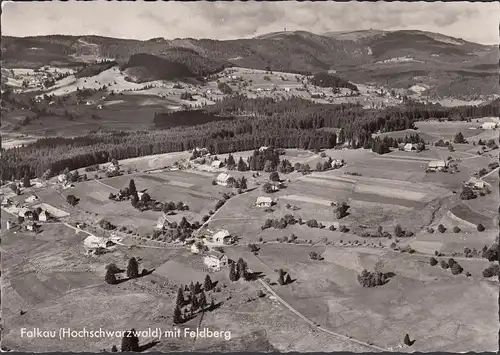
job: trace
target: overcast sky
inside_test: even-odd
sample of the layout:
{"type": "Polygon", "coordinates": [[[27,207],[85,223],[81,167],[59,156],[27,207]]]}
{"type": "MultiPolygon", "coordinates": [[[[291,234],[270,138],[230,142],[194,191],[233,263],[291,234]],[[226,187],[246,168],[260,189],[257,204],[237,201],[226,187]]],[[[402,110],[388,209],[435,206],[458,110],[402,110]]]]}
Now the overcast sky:
{"type": "Polygon", "coordinates": [[[83,35],[88,34],[125,38],[148,39],[155,37],[164,37],[168,39],[189,37],[223,39],[246,38],[271,32],[286,30],[305,30],[319,34],[330,31],[358,30],[371,28],[384,30],[415,29],[436,32],[484,44],[499,44],[500,3],[437,2],[431,3],[410,3],[398,2],[386,3],[284,2],[223,2],[219,3],[199,2],[166,2],[144,3],[107,2],[99,0],[94,2],[42,2],[2,3],[2,35],[27,36],[53,34],[83,35]]]}

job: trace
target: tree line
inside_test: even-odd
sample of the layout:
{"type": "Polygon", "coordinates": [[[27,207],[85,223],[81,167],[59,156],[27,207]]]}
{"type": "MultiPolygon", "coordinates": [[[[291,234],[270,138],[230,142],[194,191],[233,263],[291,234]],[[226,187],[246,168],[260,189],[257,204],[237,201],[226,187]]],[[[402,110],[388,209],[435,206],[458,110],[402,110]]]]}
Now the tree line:
{"type": "MultiPolygon", "coordinates": [[[[149,155],[188,150],[198,147],[206,147],[211,153],[218,154],[257,149],[262,146],[271,146],[280,148],[331,149],[338,145],[346,144],[350,147],[362,147],[371,140],[372,134],[378,132],[388,132],[414,128],[414,121],[431,117],[451,115],[457,112],[467,115],[485,116],[498,103],[470,108],[447,108],[431,106],[404,106],[382,110],[367,110],[356,104],[319,104],[298,98],[293,98],[286,100],[274,100],[270,98],[249,99],[239,95],[219,100],[215,105],[206,107],[201,111],[221,117],[237,117],[188,127],[176,127],[166,130],[103,133],[99,132],[73,138],[57,137],[43,138],[31,144],[6,150],[2,149],[1,172],[1,180],[20,179],[25,175],[41,177],[49,168],[53,174],[61,173],[66,167],[71,170],[97,164],[103,164],[113,159],[124,159],[149,155]]],[[[165,119],[174,119],[181,120],[185,112],[181,112],[163,115],[165,119]]]]}

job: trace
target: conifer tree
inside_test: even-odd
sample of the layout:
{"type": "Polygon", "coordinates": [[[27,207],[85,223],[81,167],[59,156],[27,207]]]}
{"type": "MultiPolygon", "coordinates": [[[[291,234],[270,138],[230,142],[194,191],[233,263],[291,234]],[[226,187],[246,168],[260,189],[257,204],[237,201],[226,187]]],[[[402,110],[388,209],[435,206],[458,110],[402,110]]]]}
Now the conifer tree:
{"type": "Polygon", "coordinates": [[[238,280],[239,276],[236,269],[236,265],[233,263],[231,263],[229,273],[229,279],[234,282],[238,280]]]}
{"type": "Polygon", "coordinates": [[[174,310],[173,321],[174,324],[178,324],[182,323],[182,314],[181,310],[179,306],[176,306],[174,310]]]}
{"type": "Polygon", "coordinates": [[[285,283],[285,273],[283,269],[280,269],[279,271],[278,282],[280,285],[284,285],[285,283]]]}
{"type": "Polygon", "coordinates": [[[130,278],[137,278],[139,275],[139,269],[137,260],[133,257],[129,260],[129,261],[127,269],[127,277],[130,278]]]}
{"type": "Polygon", "coordinates": [[[209,275],[207,274],[205,278],[204,285],[204,290],[206,291],[210,291],[212,288],[212,281],[209,275]]]}
{"type": "Polygon", "coordinates": [[[105,277],[105,281],[109,284],[110,284],[114,285],[118,283],[118,281],[115,274],[112,269],[108,268],[105,277]]]}
{"type": "Polygon", "coordinates": [[[178,307],[182,307],[184,304],[184,295],[182,289],[182,285],[178,290],[176,301],[176,304],[178,307]]]}

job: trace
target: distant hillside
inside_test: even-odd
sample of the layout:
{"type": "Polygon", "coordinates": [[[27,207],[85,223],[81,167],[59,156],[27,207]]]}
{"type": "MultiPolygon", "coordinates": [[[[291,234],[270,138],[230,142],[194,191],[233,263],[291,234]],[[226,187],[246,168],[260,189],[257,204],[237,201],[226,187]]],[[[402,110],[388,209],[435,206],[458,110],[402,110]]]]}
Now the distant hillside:
{"type": "MultiPolygon", "coordinates": [[[[222,41],[206,39],[183,39],[167,40],[160,37],[145,41],[109,38],[96,36],[45,36],[24,38],[4,37],[2,41],[2,65],[7,68],[18,67],[35,67],[45,65],[59,65],[74,66],[81,62],[105,58],[123,64],[140,81],[183,76],[206,76],[232,66],[296,73],[314,73],[334,70],[350,81],[360,83],[371,82],[390,86],[406,88],[416,84],[441,87],[438,94],[446,96],[446,83],[451,82],[460,89],[460,79],[466,71],[468,77],[482,77],[486,83],[497,76],[496,67],[498,61],[497,48],[469,42],[435,33],[419,31],[382,31],[368,30],[318,35],[303,31],[271,33],[253,38],[222,41]],[[424,75],[411,75],[413,71],[424,75]]],[[[497,90],[480,83],[475,93],[493,93],[497,90]]]]}

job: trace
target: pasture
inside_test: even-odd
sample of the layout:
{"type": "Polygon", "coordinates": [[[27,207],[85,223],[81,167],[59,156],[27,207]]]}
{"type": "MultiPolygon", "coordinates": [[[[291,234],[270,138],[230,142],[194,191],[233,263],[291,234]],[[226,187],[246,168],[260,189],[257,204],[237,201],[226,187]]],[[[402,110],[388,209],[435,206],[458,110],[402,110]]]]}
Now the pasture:
{"type": "Polygon", "coordinates": [[[495,348],[497,338],[493,327],[496,323],[495,314],[481,305],[495,303],[497,292],[493,284],[474,277],[468,279],[463,275],[452,276],[449,271],[428,265],[428,260],[409,259],[400,254],[390,253],[382,255],[344,252],[331,255],[331,251],[324,251],[325,260],[321,261],[308,260],[309,249],[280,245],[275,246],[267,245],[262,248],[258,257],[271,270],[282,268],[291,274],[292,278],[298,280],[289,285],[276,287],[278,294],[294,307],[319,324],[327,328],[382,347],[395,348],[401,343],[406,332],[415,340],[414,351],[433,351],[442,350],[465,351],[478,348],[484,350],[495,348]],[[361,287],[356,280],[356,273],[362,268],[372,268],[377,260],[382,260],[384,272],[393,271],[397,274],[385,285],[371,289],[361,287]],[[458,341],[455,335],[458,330],[461,336],[458,341]],[[464,303],[470,305],[466,309],[462,308],[464,303]],[[435,329],[429,334],[429,328],[435,329]]]}

